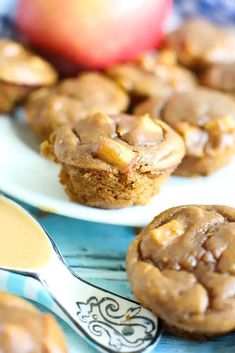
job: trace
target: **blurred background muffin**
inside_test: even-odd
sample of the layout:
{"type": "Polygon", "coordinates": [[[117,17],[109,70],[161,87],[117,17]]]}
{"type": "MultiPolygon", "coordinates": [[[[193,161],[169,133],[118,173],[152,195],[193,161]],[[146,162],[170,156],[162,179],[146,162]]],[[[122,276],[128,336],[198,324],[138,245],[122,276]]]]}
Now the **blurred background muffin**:
{"type": "Polygon", "coordinates": [[[134,112],[137,115],[149,114],[153,119],[162,119],[180,134],[184,140],[186,148],[186,156],[175,172],[175,174],[183,176],[209,175],[216,171],[230,161],[234,155],[235,151],[235,102],[233,98],[225,94],[218,91],[207,89],[203,87],[199,87],[190,92],[175,93],[168,99],[161,99],[158,97],[152,97],[137,105],[134,112]]]}
{"type": "Polygon", "coordinates": [[[29,123],[32,128],[40,138],[45,140],[55,129],[62,125],[75,123],[81,119],[83,119],[97,112],[115,114],[126,110],[129,103],[129,98],[125,91],[113,81],[101,73],[93,71],[94,72],[84,72],[78,76],[60,81],[56,87],[52,88],[44,88],[37,90],[30,95],[25,106],[25,114],[29,123]]]}
{"type": "Polygon", "coordinates": [[[44,314],[40,312],[32,305],[28,302],[16,296],[0,291],[0,349],[1,353],[68,353],[62,332],[55,320],[50,314],[44,314]]]}
{"type": "Polygon", "coordinates": [[[42,58],[32,53],[19,43],[10,39],[0,38],[0,89],[1,93],[0,98],[0,112],[11,112],[17,104],[21,103],[26,98],[29,93],[38,88],[44,86],[52,86],[57,80],[57,73],[49,63],[42,58]]]}

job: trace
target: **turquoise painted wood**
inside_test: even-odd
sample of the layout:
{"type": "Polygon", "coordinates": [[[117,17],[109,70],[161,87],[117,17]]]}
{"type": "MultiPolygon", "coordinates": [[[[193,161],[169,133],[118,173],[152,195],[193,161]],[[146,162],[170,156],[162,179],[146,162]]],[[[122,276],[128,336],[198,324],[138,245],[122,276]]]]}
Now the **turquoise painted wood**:
{"type": "MultiPolygon", "coordinates": [[[[125,272],[125,255],[129,244],[135,236],[135,231],[131,228],[99,224],[76,220],[56,215],[44,213],[36,209],[22,203],[20,204],[33,214],[44,228],[45,227],[60,249],[65,258],[69,264],[77,274],[95,284],[120,294],[131,298],[132,296],[125,272]]],[[[223,337],[215,339],[209,342],[199,343],[176,338],[164,332],[160,343],[153,352],[166,353],[235,353],[235,334],[231,334],[223,337]]],[[[70,353],[96,353],[97,351],[91,347],[78,336],[64,323],[58,319],[66,335],[70,353]]],[[[40,309],[45,310],[41,305],[40,309]]]]}

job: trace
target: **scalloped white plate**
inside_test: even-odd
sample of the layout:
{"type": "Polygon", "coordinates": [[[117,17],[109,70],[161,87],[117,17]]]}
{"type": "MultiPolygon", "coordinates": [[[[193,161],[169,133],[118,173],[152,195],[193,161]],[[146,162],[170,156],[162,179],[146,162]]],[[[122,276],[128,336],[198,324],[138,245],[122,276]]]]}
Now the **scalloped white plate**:
{"type": "Polygon", "coordinates": [[[235,161],[210,177],[202,178],[194,178],[190,179],[177,177],[173,177],[163,186],[160,194],[152,199],[151,203],[145,206],[138,206],[115,210],[106,210],[93,208],[70,202],[58,180],[59,166],[41,157],[38,152],[38,142],[34,135],[25,122],[21,119],[10,118],[6,116],[0,116],[0,190],[20,200],[44,210],[83,220],[120,225],[135,226],[142,226],[146,224],[158,213],[170,207],[185,204],[226,204],[235,207],[235,161]]]}

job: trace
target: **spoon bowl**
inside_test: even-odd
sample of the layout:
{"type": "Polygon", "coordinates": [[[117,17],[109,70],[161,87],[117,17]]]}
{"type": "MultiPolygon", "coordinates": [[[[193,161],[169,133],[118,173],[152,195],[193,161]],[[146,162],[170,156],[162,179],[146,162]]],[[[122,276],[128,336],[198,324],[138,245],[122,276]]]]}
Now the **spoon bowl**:
{"type": "Polygon", "coordinates": [[[31,225],[36,223],[40,230],[40,235],[44,237],[44,242],[50,247],[50,255],[45,263],[36,268],[32,267],[22,268],[20,263],[10,267],[4,266],[0,266],[0,287],[9,275],[14,274],[22,278],[26,281],[24,296],[34,300],[32,293],[41,286],[45,289],[47,294],[46,299],[47,306],[64,320],[80,335],[96,348],[103,352],[115,353],[119,352],[128,353],[137,353],[151,351],[160,338],[160,324],[158,319],[148,310],[142,307],[136,302],[105,290],[91,284],[77,276],[68,266],[56,245],[48,234],[25,210],[15,203],[1,196],[0,201],[8,203],[22,213],[22,217],[26,217],[31,225]]]}

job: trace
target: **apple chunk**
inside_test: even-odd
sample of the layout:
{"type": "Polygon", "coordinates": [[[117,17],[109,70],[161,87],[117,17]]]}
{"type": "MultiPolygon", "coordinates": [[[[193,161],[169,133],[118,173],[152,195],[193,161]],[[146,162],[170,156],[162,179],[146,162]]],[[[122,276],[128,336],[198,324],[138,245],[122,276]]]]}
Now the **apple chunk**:
{"type": "Polygon", "coordinates": [[[213,133],[223,132],[226,133],[234,132],[235,128],[235,121],[234,117],[230,116],[224,116],[224,117],[212,120],[206,123],[204,127],[208,132],[213,133]]]}
{"type": "Polygon", "coordinates": [[[150,235],[151,239],[157,244],[161,246],[167,246],[169,245],[179,237],[184,234],[184,227],[181,223],[176,220],[173,220],[155,229],[151,230],[150,235]]]}
{"type": "Polygon", "coordinates": [[[137,153],[133,152],[132,150],[118,142],[112,139],[107,137],[103,137],[97,144],[93,145],[92,150],[92,154],[95,156],[119,169],[123,173],[124,173],[131,169],[137,162],[139,157],[137,153]]]}
{"type": "Polygon", "coordinates": [[[128,122],[125,126],[125,121],[118,125],[118,131],[120,135],[122,139],[131,145],[136,146],[150,146],[159,144],[162,140],[164,135],[163,134],[163,130],[161,126],[157,122],[157,120],[153,121],[147,114],[137,118],[134,122],[134,124],[128,128],[128,122]]]}

